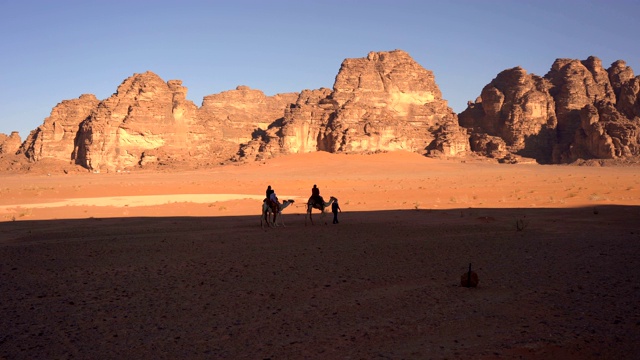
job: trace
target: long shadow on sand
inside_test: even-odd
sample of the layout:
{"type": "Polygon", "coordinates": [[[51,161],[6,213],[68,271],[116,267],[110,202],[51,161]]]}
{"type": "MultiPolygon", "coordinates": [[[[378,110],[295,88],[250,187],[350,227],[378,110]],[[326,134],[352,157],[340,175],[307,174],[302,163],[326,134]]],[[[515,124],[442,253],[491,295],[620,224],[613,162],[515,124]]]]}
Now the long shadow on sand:
{"type": "Polygon", "coordinates": [[[326,215],[327,225],[305,226],[303,214],[285,214],[286,228],[261,229],[259,216],[126,218],[0,222],[0,358],[15,359],[48,358],[348,358],[496,358],[500,357],[629,358],[640,352],[640,225],[640,206],[600,206],[568,209],[474,209],[341,212],[339,225],[331,224],[331,214],[326,215]],[[481,279],[477,289],[460,287],[460,278],[470,263],[481,279]]]}

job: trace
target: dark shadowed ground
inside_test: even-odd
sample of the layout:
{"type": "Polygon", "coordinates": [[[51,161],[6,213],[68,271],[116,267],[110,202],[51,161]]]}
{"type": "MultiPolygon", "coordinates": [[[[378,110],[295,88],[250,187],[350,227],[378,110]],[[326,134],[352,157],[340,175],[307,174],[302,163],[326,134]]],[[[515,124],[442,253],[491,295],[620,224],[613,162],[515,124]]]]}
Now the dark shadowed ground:
{"type": "Polygon", "coordinates": [[[511,358],[634,359],[640,351],[640,206],[607,206],[569,209],[471,209],[344,212],[339,225],[304,226],[303,214],[285,214],[287,227],[262,230],[257,216],[217,217],[162,217],[0,222],[0,359],[58,359],[67,358],[134,359],[217,358],[240,359],[431,359],[507,359],[511,358]],[[460,278],[471,262],[480,279],[479,288],[460,287],[460,278]],[[526,225],[523,231],[515,230],[518,218],[526,225]]]}

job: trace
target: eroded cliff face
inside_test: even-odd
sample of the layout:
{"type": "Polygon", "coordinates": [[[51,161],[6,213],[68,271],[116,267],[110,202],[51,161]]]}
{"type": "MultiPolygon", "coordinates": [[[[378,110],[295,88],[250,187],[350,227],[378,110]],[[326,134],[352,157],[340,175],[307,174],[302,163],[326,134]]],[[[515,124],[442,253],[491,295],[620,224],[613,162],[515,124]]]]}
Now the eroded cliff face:
{"type": "Polygon", "coordinates": [[[608,70],[617,100],[616,107],[622,115],[629,119],[632,119],[640,117],[640,76],[635,77],[632,69],[626,65],[624,61],[620,60],[612,64],[611,68],[608,70]]]}
{"type": "MultiPolygon", "coordinates": [[[[544,78],[528,74],[520,67],[503,71],[489,84],[484,88],[479,99],[460,114],[460,124],[470,130],[473,138],[480,138],[484,135],[497,137],[504,140],[507,150],[500,155],[515,154],[533,158],[542,163],[566,163],[581,159],[614,159],[640,155],[637,149],[637,132],[640,125],[638,93],[640,82],[622,60],[614,63],[606,71],[598,58],[590,57],[586,60],[557,59],[544,78]]],[[[484,142],[472,142],[472,151],[489,152],[488,148],[482,148],[484,142]]]]}
{"type": "Polygon", "coordinates": [[[501,138],[505,145],[504,150],[496,153],[496,149],[484,147],[485,142],[481,141],[472,142],[472,150],[489,156],[501,157],[509,153],[513,153],[528,157],[535,158],[543,162],[549,162],[555,139],[552,133],[557,124],[554,108],[554,100],[549,93],[550,83],[546,79],[530,74],[520,67],[516,67],[502,72],[489,84],[482,91],[479,99],[459,115],[460,125],[470,129],[473,133],[478,134],[477,139],[489,136],[501,138]]]}
{"type": "Polygon", "coordinates": [[[33,161],[38,161],[47,158],[72,162],[74,149],[75,140],[79,130],[80,124],[87,119],[100,101],[93,94],[85,94],[76,99],[70,100],[65,100],[55,106],[51,112],[50,116],[45,119],[43,125],[32,131],[18,151],[33,161]]]}
{"type": "MultiPolygon", "coordinates": [[[[598,58],[591,57],[586,60],[557,59],[544,77],[533,75],[518,67],[503,71],[481,91],[479,98],[458,116],[449,108],[436,83],[432,72],[419,65],[403,50],[372,52],[365,57],[343,60],[333,87],[267,96],[261,91],[244,86],[204,97],[201,108],[186,99],[187,91],[180,80],[165,81],[152,72],[136,74],[125,80],[111,97],[101,101],[89,94],[58,103],[44,123],[31,133],[21,146],[17,132],[9,136],[0,134],[0,155],[20,156],[33,162],[51,159],[74,163],[94,171],[114,171],[139,167],[170,166],[194,168],[232,161],[252,161],[281,155],[322,151],[344,153],[362,153],[403,150],[433,156],[452,157],[477,154],[511,163],[531,158],[541,163],[566,163],[581,159],[616,159],[640,156],[640,79],[624,61],[616,61],[606,71],[598,58]]],[[[4,168],[15,168],[20,165],[20,159],[12,158],[4,168]]]]}
{"type": "MultiPolygon", "coordinates": [[[[436,135],[446,127],[450,128],[447,133],[457,130],[457,117],[442,98],[432,72],[425,69],[417,63],[404,51],[397,50],[390,52],[371,52],[366,58],[348,59],[343,62],[334,85],[334,90],[330,97],[336,104],[337,110],[325,130],[319,150],[334,152],[348,152],[387,151],[402,150],[425,153],[429,150],[436,150],[436,145],[431,145],[436,139],[436,135]]],[[[438,150],[448,155],[456,155],[467,150],[464,146],[461,148],[445,145],[449,142],[445,140],[438,150]]]]}
{"type": "Polygon", "coordinates": [[[0,133],[0,155],[12,155],[16,153],[19,149],[21,145],[21,139],[18,132],[13,132],[9,135],[7,135],[0,133]]]}
{"type": "MultiPolygon", "coordinates": [[[[206,96],[198,114],[198,119],[200,126],[213,136],[208,137],[214,142],[209,142],[214,148],[210,148],[208,153],[219,155],[218,161],[225,161],[237,156],[240,147],[247,147],[246,152],[250,151],[246,144],[251,142],[258,144],[253,138],[262,138],[273,132],[270,128],[281,124],[286,108],[298,98],[299,93],[286,93],[267,96],[260,90],[251,89],[246,86],[239,86],[234,90],[227,91],[217,94],[206,96]]],[[[253,149],[258,153],[263,150],[253,149]]],[[[259,157],[255,153],[253,158],[259,157]]]]}
{"type": "Polygon", "coordinates": [[[78,164],[94,170],[112,170],[129,168],[140,165],[144,152],[162,150],[177,157],[182,157],[186,154],[185,146],[190,144],[188,136],[188,123],[191,116],[184,116],[191,112],[195,113],[196,106],[183,99],[187,91],[176,81],[166,83],[154,73],[147,72],[142,74],[137,74],[125,80],[111,97],[99,103],[86,120],[81,123],[77,136],[76,147],[73,153],[78,164]]]}
{"type": "Polygon", "coordinates": [[[242,149],[241,156],[249,159],[287,154],[321,151],[340,153],[361,153],[403,150],[425,154],[429,152],[450,156],[462,155],[468,151],[469,143],[465,130],[458,126],[456,115],[448,106],[435,82],[433,74],[418,64],[404,51],[396,50],[388,52],[370,52],[366,58],[346,59],[342,64],[335,81],[333,90],[324,89],[303,91],[295,103],[285,110],[282,126],[258,137],[242,149]]]}
{"type": "Polygon", "coordinates": [[[268,127],[281,122],[286,108],[298,98],[297,93],[266,96],[260,91],[241,86],[233,90],[205,97],[201,109],[186,98],[187,90],[180,80],[164,81],[151,71],[140,74],[135,74],[122,82],[115,94],[101,102],[93,95],[83,95],[77,99],[64,101],[57,105],[42,126],[33,131],[22,145],[15,146],[15,137],[4,136],[1,140],[3,153],[19,152],[34,161],[50,158],[75,163],[93,171],[115,171],[143,166],[174,165],[188,168],[216,164],[226,161],[237,155],[240,144],[250,141],[255,133],[266,132],[268,127]]]}

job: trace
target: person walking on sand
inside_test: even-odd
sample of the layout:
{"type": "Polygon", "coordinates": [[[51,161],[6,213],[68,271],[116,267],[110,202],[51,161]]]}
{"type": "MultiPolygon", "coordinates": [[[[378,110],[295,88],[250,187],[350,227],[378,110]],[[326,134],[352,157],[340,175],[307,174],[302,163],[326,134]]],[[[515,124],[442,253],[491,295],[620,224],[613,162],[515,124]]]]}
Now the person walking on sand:
{"type": "Polygon", "coordinates": [[[338,199],[335,199],[331,206],[332,207],[332,211],[334,216],[333,220],[333,224],[337,224],[339,223],[338,218],[338,212],[341,212],[341,209],[338,203],[338,199]]]}

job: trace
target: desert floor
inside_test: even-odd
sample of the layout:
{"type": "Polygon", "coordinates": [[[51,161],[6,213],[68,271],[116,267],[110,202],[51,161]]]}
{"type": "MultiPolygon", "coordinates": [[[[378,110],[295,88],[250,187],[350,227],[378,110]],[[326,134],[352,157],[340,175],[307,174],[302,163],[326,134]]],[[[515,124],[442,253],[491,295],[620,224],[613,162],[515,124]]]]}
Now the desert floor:
{"type": "Polygon", "coordinates": [[[201,171],[62,174],[0,174],[0,359],[118,358],[339,359],[635,359],[640,350],[640,168],[521,165],[435,160],[414,154],[338,155],[318,153],[277,158],[259,163],[219,167],[201,171]],[[325,198],[338,197],[342,211],[338,225],[314,212],[315,225],[305,224],[304,205],[315,183],[325,198]],[[272,185],[281,200],[292,199],[296,202],[282,212],[286,227],[260,227],[261,200],[267,185],[272,185]],[[480,280],[477,288],[460,287],[460,279],[471,263],[480,280]]]}

